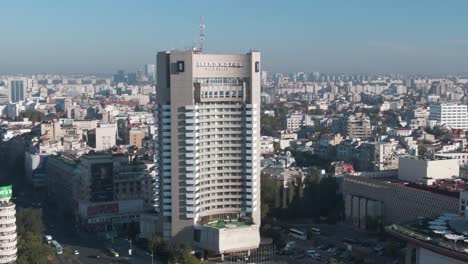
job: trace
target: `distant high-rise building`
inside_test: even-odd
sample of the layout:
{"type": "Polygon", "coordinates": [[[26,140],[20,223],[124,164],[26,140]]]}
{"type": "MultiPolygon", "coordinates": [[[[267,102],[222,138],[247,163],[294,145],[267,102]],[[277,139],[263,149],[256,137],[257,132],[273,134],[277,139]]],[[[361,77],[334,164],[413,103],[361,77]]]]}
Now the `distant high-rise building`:
{"type": "Polygon", "coordinates": [[[438,125],[443,125],[448,126],[453,129],[464,129],[464,130],[468,129],[468,120],[467,105],[451,104],[430,104],[430,119],[437,121],[438,125]]]}
{"type": "Polygon", "coordinates": [[[25,81],[23,80],[12,80],[10,81],[9,92],[9,101],[13,103],[19,102],[24,100],[26,96],[26,88],[25,81]]]}
{"type": "Polygon", "coordinates": [[[15,216],[16,212],[15,205],[11,200],[12,196],[12,185],[0,187],[0,263],[12,263],[16,261],[17,255],[17,243],[16,220],[15,216]]]}
{"type": "Polygon", "coordinates": [[[114,75],[114,83],[125,83],[126,81],[125,74],[123,70],[119,70],[118,69],[117,74],[114,75]]]}
{"type": "Polygon", "coordinates": [[[135,73],[128,73],[127,77],[127,81],[126,83],[130,85],[134,85],[138,84],[137,78],[137,74],[135,73]]]}
{"type": "Polygon", "coordinates": [[[145,67],[145,73],[148,78],[149,83],[150,82],[154,82],[156,78],[156,65],[154,64],[146,64],[145,67]]]}
{"type": "Polygon", "coordinates": [[[259,230],[260,222],[260,92],[260,52],[253,52],[243,55],[203,54],[192,51],[172,51],[158,53],[157,58],[157,105],[156,116],[157,120],[156,153],[156,165],[160,179],[156,183],[159,190],[159,195],[156,205],[160,216],[155,228],[164,238],[191,244],[196,247],[212,252],[227,252],[250,249],[259,246],[260,240],[259,230]]]}

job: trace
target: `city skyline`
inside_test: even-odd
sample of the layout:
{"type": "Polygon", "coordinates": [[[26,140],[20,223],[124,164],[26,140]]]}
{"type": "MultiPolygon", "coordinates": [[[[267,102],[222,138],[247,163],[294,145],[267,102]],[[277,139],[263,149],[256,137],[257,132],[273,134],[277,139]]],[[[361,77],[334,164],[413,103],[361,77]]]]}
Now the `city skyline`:
{"type": "Polygon", "coordinates": [[[238,53],[249,49],[260,50],[263,55],[264,69],[279,72],[309,71],[330,72],[367,72],[462,73],[468,68],[468,39],[461,34],[468,24],[468,18],[463,13],[468,4],[461,1],[452,1],[450,5],[434,1],[424,1],[424,7],[415,2],[395,1],[388,3],[375,3],[371,1],[360,1],[358,5],[342,1],[294,1],[294,5],[277,1],[261,2],[248,2],[249,8],[245,8],[247,1],[225,1],[221,3],[212,1],[167,3],[148,1],[131,2],[127,1],[70,1],[64,4],[58,1],[49,1],[47,6],[27,0],[3,2],[4,15],[0,19],[0,25],[14,25],[2,29],[6,41],[0,42],[0,73],[112,73],[119,69],[133,71],[149,63],[154,64],[157,51],[171,49],[188,49],[198,42],[199,16],[205,16],[206,34],[205,49],[207,53],[218,53],[222,52],[238,53]]]}

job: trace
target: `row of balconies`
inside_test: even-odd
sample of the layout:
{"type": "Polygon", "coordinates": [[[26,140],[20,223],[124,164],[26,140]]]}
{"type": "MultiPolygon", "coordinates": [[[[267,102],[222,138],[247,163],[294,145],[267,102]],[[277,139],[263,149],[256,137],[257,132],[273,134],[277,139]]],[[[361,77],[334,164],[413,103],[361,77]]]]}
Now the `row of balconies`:
{"type": "Polygon", "coordinates": [[[0,255],[0,264],[5,264],[14,262],[17,258],[16,251],[14,254],[8,255],[0,255]]]}
{"type": "MultiPolygon", "coordinates": [[[[0,227],[1,225],[17,224],[16,223],[16,217],[11,217],[13,218],[4,218],[0,219],[0,227]]],[[[0,232],[1,230],[1,226],[0,228],[0,232]]]]}
{"type": "Polygon", "coordinates": [[[11,225],[7,226],[0,226],[0,232],[11,232],[16,231],[16,225],[11,225]]]}

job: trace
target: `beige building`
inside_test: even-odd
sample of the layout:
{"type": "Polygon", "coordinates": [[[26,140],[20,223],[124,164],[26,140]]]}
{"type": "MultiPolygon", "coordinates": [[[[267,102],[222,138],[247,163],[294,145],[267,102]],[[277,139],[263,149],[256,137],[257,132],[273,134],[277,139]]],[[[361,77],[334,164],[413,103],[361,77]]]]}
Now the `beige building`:
{"type": "Polygon", "coordinates": [[[427,158],[421,158],[414,156],[404,156],[399,158],[398,177],[400,180],[405,181],[416,183],[422,183],[426,185],[431,185],[435,180],[442,179],[450,179],[454,177],[458,177],[460,172],[459,166],[457,160],[443,157],[427,158]]]}
{"type": "Polygon", "coordinates": [[[195,247],[212,252],[225,252],[243,250],[259,247],[260,239],[259,233],[260,219],[260,158],[260,52],[253,52],[243,55],[202,54],[194,51],[172,51],[158,53],[157,58],[158,77],[156,118],[158,126],[155,160],[159,175],[157,210],[160,216],[155,229],[163,238],[191,244],[195,247]]]}
{"type": "Polygon", "coordinates": [[[355,113],[357,114],[350,115],[347,120],[347,134],[349,138],[358,139],[366,139],[371,137],[372,133],[372,129],[370,119],[368,116],[362,113],[355,113]]]}
{"type": "Polygon", "coordinates": [[[145,131],[141,129],[131,129],[129,135],[129,144],[137,147],[140,148],[143,146],[143,140],[145,137],[145,131]]]}

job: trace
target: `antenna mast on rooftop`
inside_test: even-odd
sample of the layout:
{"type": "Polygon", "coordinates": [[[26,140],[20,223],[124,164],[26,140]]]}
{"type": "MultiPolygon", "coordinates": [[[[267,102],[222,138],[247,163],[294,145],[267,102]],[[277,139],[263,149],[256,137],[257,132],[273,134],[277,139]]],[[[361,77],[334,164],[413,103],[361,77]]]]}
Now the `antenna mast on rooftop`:
{"type": "Polygon", "coordinates": [[[204,16],[201,16],[200,19],[200,24],[199,41],[199,52],[202,53],[203,53],[204,42],[205,38],[205,33],[204,31],[205,27],[204,20],[204,16]]]}

